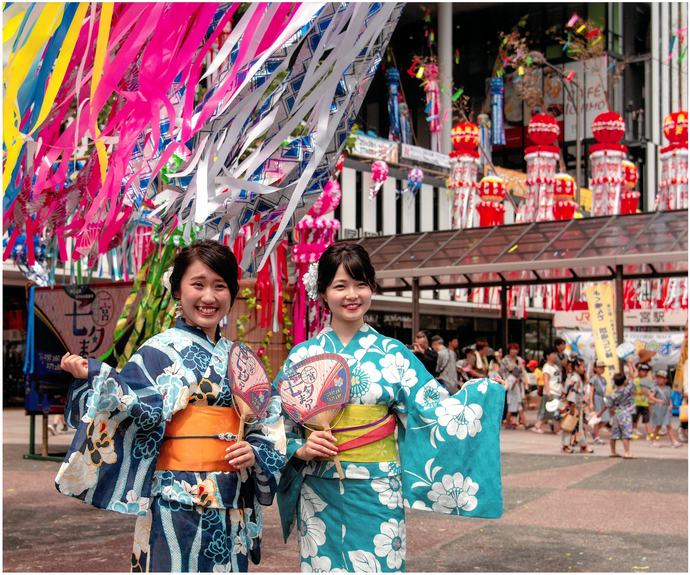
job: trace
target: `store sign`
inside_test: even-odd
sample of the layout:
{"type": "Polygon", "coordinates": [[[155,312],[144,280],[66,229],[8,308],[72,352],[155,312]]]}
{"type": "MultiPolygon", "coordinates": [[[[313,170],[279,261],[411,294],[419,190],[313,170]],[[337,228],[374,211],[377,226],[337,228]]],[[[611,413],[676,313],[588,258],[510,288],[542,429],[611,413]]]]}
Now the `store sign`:
{"type": "MultiPolygon", "coordinates": [[[[565,117],[564,122],[565,140],[570,141],[576,140],[576,124],[579,116],[581,138],[592,138],[592,122],[596,116],[609,110],[606,97],[607,61],[606,55],[579,62],[572,62],[565,65],[564,72],[566,76],[571,72],[575,73],[574,80],[581,88],[579,114],[576,110],[566,93],[564,100],[565,117]]],[[[574,96],[575,85],[569,86],[574,96]]]]}
{"type": "Polygon", "coordinates": [[[416,162],[420,162],[443,168],[450,169],[450,159],[448,155],[436,152],[420,147],[407,144],[401,144],[401,159],[410,160],[416,162]]]}
{"type": "Polygon", "coordinates": [[[398,164],[398,143],[396,142],[357,134],[355,137],[355,145],[349,155],[374,160],[382,160],[388,163],[398,164]]]}
{"type": "MultiPolygon", "coordinates": [[[[685,325],[688,319],[688,314],[687,310],[647,309],[649,310],[629,310],[624,312],[624,325],[627,327],[681,327],[685,325]]],[[[569,328],[590,329],[592,324],[589,311],[585,310],[578,311],[558,311],[554,313],[553,323],[555,328],[569,328]]]]}

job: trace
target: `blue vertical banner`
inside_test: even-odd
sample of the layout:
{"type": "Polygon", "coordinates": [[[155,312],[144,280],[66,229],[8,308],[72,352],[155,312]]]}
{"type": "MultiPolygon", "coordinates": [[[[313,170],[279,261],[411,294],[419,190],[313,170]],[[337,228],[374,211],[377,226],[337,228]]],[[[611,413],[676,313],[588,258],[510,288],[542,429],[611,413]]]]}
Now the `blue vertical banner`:
{"type": "Polygon", "coordinates": [[[389,140],[401,141],[401,127],[399,101],[399,96],[400,74],[397,68],[392,67],[385,70],[385,75],[388,86],[388,107],[390,127],[389,130],[389,140]]]}
{"type": "Polygon", "coordinates": [[[504,81],[502,77],[493,77],[490,81],[492,124],[492,143],[495,145],[506,145],[503,111],[504,97],[504,81]]]}

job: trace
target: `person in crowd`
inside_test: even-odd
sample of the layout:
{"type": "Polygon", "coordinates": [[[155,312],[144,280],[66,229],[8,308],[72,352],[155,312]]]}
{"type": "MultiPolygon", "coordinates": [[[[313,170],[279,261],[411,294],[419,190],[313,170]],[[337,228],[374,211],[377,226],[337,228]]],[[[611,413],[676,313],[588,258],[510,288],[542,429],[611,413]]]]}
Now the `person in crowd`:
{"type": "Polygon", "coordinates": [[[657,370],[655,374],[656,384],[653,389],[649,394],[649,399],[654,405],[651,418],[651,425],[653,426],[654,440],[652,444],[655,447],[661,447],[659,432],[662,426],[666,426],[667,430],[667,435],[673,447],[677,448],[682,446],[681,442],[677,441],[671,422],[672,414],[671,388],[668,384],[668,373],[664,370],[657,370]]]}
{"type": "Polygon", "coordinates": [[[228,356],[231,342],[220,335],[219,323],[230,311],[239,289],[237,263],[230,249],[217,242],[203,240],[181,250],[176,257],[170,278],[170,291],[178,303],[178,316],[175,326],[148,339],[119,372],[101,361],[65,354],[61,366],[77,379],[70,390],[65,419],[78,430],[55,480],[58,491],[100,508],[137,516],[131,562],[133,572],[178,572],[247,571],[249,559],[258,564],[262,531],[262,506],[271,505],[285,459],[286,439],[279,396],[271,396],[265,417],[245,426],[244,440],[237,441],[240,419],[233,407],[234,401],[228,375],[228,356]]]}
{"type": "Polygon", "coordinates": [[[613,414],[611,420],[610,457],[619,457],[616,448],[616,441],[622,441],[624,450],[623,458],[628,459],[633,458],[630,448],[632,433],[632,419],[634,412],[634,405],[633,400],[634,386],[632,380],[627,377],[624,373],[616,373],[613,378],[613,392],[605,398],[605,404],[597,415],[600,417],[605,409],[610,409],[613,414]]]}
{"type": "Polygon", "coordinates": [[[445,347],[443,338],[438,335],[434,335],[431,340],[431,346],[438,356],[437,363],[434,373],[436,377],[446,388],[451,395],[458,390],[457,377],[457,373],[454,361],[449,349],[445,347]]]}
{"type": "Polygon", "coordinates": [[[604,409],[607,383],[603,375],[604,373],[606,364],[602,361],[595,361],[592,368],[592,375],[590,379],[592,402],[592,413],[602,413],[597,417],[598,421],[593,425],[593,439],[594,443],[602,445],[606,443],[601,437],[601,431],[610,421],[610,414],[608,409],[604,409]]]}
{"type": "Polygon", "coordinates": [[[548,409],[552,407],[555,399],[560,401],[563,389],[561,368],[558,359],[558,355],[555,348],[550,348],[544,351],[544,356],[546,361],[542,369],[544,381],[542,398],[538,412],[538,419],[532,431],[538,433],[544,433],[543,426],[548,422],[552,423],[554,433],[559,433],[560,429],[559,421],[553,416],[559,411],[557,406],[553,409],[548,409]]]}
{"type": "Polygon", "coordinates": [[[450,359],[451,364],[455,372],[455,377],[456,387],[459,389],[462,383],[460,374],[457,368],[457,364],[459,359],[459,341],[457,337],[450,337],[448,344],[448,348],[450,359]]]}
{"type": "Polygon", "coordinates": [[[466,358],[466,371],[471,378],[480,378],[487,377],[489,370],[489,363],[488,356],[490,349],[487,340],[477,340],[474,350],[468,351],[466,358]]]}
{"type": "Polygon", "coordinates": [[[501,360],[501,377],[506,381],[507,393],[507,402],[508,418],[507,427],[514,429],[520,424],[525,430],[527,425],[524,409],[524,403],[526,380],[525,361],[518,355],[520,348],[519,344],[511,342],[508,346],[508,354],[501,360]]]}
{"type": "Polygon", "coordinates": [[[557,355],[559,364],[562,372],[561,377],[564,382],[569,372],[570,366],[568,359],[568,355],[566,351],[567,344],[565,340],[560,337],[555,337],[553,347],[555,348],[557,355]]]}
{"type": "Polygon", "coordinates": [[[367,252],[358,244],[339,243],[328,248],[319,259],[316,290],[331,313],[331,324],[315,337],[292,348],[282,371],[288,374],[299,361],[324,354],[336,354],[347,361],[352,378],[349,401],[330,430],[306,430],[287,421],[289,461],[281,481],[278,500],[284,536],[288,537],[296,521],[302,572],[360,571],[397,572],[405,570],[406,542],[406,507],[456,515],[498,517],[502,507],[499,440],[500,416],[505,393],[503,386],[485,379],[469,382],[453,396],[429,373],[422,362],[403,343],[380,334],[363,321],[378,283],[367,252]],[[337,453],[346,478],[340,481],[332,457],[337,453]]]}
{"type": "Polygon", "coordinates": [[[430,346],[428,332],[421,330],[416,333],[412,349],[415,355],[422,363],[429,373],[435,373],[438,362],[438,353],[430,346]]]}
{"type": "Polygon", "coordinates": [[[579,443],[581,452],[592,453],[593,449],[590,444],[590,431],[585,419],[585,415],[589,408],[587,400],[589,387],[585,380],[585,360],[579,357],[571,357],[569,361],[572,366],[564,387],[564,393],[566,402],[565,413],[576,420],[574,426],[570,429],[561,431],[561,452],[572,453],[574,445],[579,443]]]}
{"type": "Polygon", "coordinates": [[[641,363],[636,367],[637,373],[633,380],[635,388],[634,396],[635,414],[633,421],[633,439],[638,439],[642,436],[646,436],[649,441],[653,440],[653,429],[650,420],[649,396],[655,386],[655,382],[650,376],[651,370],[649,364],[641,363]],[[644,427],[644,432],[637,431],[641,420],[644,427]]]}

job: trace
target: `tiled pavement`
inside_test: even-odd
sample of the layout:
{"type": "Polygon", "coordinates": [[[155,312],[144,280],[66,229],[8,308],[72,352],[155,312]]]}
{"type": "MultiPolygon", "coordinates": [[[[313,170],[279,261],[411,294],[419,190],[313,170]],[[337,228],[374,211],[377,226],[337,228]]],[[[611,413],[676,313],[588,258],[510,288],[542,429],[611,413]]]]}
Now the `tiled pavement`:
{"type": "MultiPolygon", "coordinates": [[[[598,446],[594,455],[560,455],[556,435],[539,435],[526,431],[504,431],[502,437],[505,514],[498,520],[473,520],[415,511],[408,514],[407,571],[434,572],[531,571],[688,572],[688,447],[654,449],[643,441],[632,443],[636,460],[608,459],[608,446],[598,446]]],[[[128,571],[134,518],[93,509],[56,492],[52,482],[59,463],[22,459],[28,444],[28,419],[20,409],[3,411],[3,567],[4,571],[99,572],[128,571]]],[[[262,565],[252,571],[294,571],[299,568],[297,547],[294,537],[287,545],[282,542],[275,505],[266,510],[262,565]]],[[[69,433],[51,439],[51,452],[60,451],[69,441],[69,433]]]]}

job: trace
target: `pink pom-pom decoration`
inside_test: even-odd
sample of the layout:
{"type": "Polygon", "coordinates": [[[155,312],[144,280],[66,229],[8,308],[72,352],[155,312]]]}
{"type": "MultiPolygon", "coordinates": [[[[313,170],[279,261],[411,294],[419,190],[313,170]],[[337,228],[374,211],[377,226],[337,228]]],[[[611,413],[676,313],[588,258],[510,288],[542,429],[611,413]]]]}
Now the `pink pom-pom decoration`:
{"type": "Polygon", "coordinates": [[[372,184],[369,190],[369,195],[370,199],[375,199],[381,187],[388,177],[388,166],[385,161],[377,160],[372,163],[372,184]]]}

